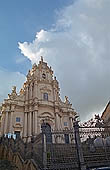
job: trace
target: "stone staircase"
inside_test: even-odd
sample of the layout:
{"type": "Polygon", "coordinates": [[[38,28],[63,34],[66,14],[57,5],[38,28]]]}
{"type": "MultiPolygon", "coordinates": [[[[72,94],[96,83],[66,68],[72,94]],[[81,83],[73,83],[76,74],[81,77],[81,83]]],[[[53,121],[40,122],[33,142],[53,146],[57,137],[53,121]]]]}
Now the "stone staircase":
{"type": "Polygon", "coordinates": [[[7,160],[0,160],[0,170],[18,170],[18,168],[11,162],[7,160]]]}
{"type": "MultiPolygon", "coordinates": [[[[4,159],[5,160],[0,160],[0,170],[18,170],[18,169],[11,161],[13,161],[19,168],[19,170],[30,170],[28,169],[35,170],[44,170],[47,165],[47,170],[78,170],[79,163],[78,161],[77,150],[75,144],[59,144],[51,143],[46,145],[46,152],[44,152],[44,146],[41,142],[42,136],[39,135],[28,143],[24,143],[21,139],[14,141],[13,139],[9,139],[5,138],[1,139],[0,148],[0,152],[1,154],[0,159],[4,159]],[[10,161],[6,161],[9,160],[11,160],[10,161]]],[[[102,148],[95,148],[95,151],[90,151],[90,149],[87,144],[83,144],[82,147],[85,163],[88,168],[91,168],[101,166],[109,166],[110,164],[110,147],[102,148]]]]}
{"type": "Polygon", "coordinates": [[[76,149],[74,145],[72,144],[53,144],[51,147],[51,145],[49,146],[48,144],[47,151],[47,167],[50,169],[54,169],[55,167],[55,169],[59,168],[63,170],[64,169],[72,170],[76,170],[78,169],[78,165],[76,153],[76,149]]]}

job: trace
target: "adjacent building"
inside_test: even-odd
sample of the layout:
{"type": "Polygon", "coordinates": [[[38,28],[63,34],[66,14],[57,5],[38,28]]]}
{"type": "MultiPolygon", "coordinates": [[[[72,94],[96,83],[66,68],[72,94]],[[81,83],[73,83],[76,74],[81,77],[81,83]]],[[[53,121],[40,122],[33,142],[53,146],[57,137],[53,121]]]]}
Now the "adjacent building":
{"type": "Polygon", "coordinates": [[[0,107],[0,137],[1,135],[1,105],[0,107]]]}
{"type": "Polygon", "coordinates": [[[15,85],[13,88],[11,94],[8,94],[8,99],[5,99],[2,105],[1,110],[2,115],[1,118],[1,134],[15,133],[18,137],[19,135],[23,138],[30,138],[32,135],[35,136],[41,132],[41,126],[44,121],[46,124],[46,128],[50,130],[53,129],[59,129],[57,130],[64,129],[69,129],[73,127],[73,119],[76,113],[72,107],[72,104],[69,102],[68,97],[65,96],[65,101],[63,102],[60,97],[60,92],[59,83],[56,78],[57,77],[53,77],[53,73],[52,68],[48,66],[46,62],[43,61],[43,57],[41,57],[41,60],[37,66],[35,63],[32,67],[32,69],[28,72],[26,81],[21,89],[19,94],[17,94],[15,85]]]}
{"type": "Polygon", "coordinates": [[[110,101],[109,101],[106,106],[102,114],[101,118],[103,119],[104,123],[106,126],[110,126],[110,101]]]}

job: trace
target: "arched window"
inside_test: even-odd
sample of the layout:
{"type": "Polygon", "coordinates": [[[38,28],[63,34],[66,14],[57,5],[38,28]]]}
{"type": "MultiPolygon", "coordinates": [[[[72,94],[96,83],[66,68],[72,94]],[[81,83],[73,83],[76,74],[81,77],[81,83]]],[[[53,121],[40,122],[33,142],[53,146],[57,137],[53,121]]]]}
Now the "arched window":
{"type": "Polygon", "coordinates": [[[46,79],[46,74],[44,72],[42,75],[43,80],[44,79],[46,79]]]}
{"type": "Polygon", "coordinates": [[[48,93],[44,93],[43,95],[43,99],[47,101],[48,99],[48,93]]]}

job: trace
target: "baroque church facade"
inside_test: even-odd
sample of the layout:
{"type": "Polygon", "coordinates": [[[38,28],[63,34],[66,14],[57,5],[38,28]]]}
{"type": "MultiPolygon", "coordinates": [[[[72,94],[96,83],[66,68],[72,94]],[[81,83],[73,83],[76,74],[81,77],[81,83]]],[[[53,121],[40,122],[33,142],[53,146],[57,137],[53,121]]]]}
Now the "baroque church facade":
{"type": "Polygon", "coordinates": [[[34,136],[38,135],[41,131],[41,127],[43,122],[45,122],[48,129],[59,130],[71,129],[73,126],[73,119],[76,113],[72,107],[72,104],[69,102],[68,97],[65,96],[65,101],[63,102],[60,97],[60,91],[59,84],[55,76],[54,78],[52,69],[48,66],[46,62],[43,61],[43,57],[41,57],[41,60],[38,65],[34,64],[32,67],[32,69],[28,72],[27,76],[26,81],[21,89],[19,94],[17,94],[15,85],[13,88],[11,94],[8,94],[8,99],[5,99],[2,105],[1,110],[1,135],[10,133],[12,134],[16,134],[18,137],[19,135],[24,139],[28,139],[32,136],[34,136]]]}

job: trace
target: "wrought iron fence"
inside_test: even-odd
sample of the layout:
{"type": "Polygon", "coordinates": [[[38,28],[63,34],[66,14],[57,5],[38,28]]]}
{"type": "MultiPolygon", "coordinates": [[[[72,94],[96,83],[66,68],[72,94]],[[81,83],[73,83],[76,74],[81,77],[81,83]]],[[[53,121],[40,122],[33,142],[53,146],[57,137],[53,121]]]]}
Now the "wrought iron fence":
{"type": "Polygon", "coordinates": [[[45,137],[43,138],[43,142],[45,149],[44,159],[45,167],[49,169],[57,169],[57,168],[66,170],[68,168],[77,170],[78,169],[89,169],[102,166],[110,166],[110,127],[80,127],[77,121],[75,121],[74,124],[74,128],[70,130],[64,130],[60,131],[56,130],[57,131],[52,131],[49,135],[48,132],[44,130],[43,133],[45,137]],[[50,138],[51,135],[51,142],[48,141],[48,137],[50,138]]]}
{"type": "Polygon", "coordinates": [[[84,161],[86,165],[86,167],[90,168],[102,166],[110,166],[110,127],[79,127],[79,131],[82,147],[83,154],[84,158],[84,161]]]}
{"type": "Polygon", "coordinates": [[[73,129],[48,131],[49,130],[45,130],[45,125],[46,124],[42,125],[42,133],[37,136],[38,137],[32,137],[30,142],[28,143],[24,143],[23,140],[19,138],[20,139],[15,140],[2,137],[1,139],[1,143],[2,143],[7,147],[11,148],[13,152],[19,152],[22,157],[24,160],[29,159],[34,159],[34,160],[39,167],[39,169],[46,170],[80,170],[84,170],[102,166],[110,166],[110,127],[83,127],[79,126],[78,122],[76,120],[74,123],[73,129]]]}

